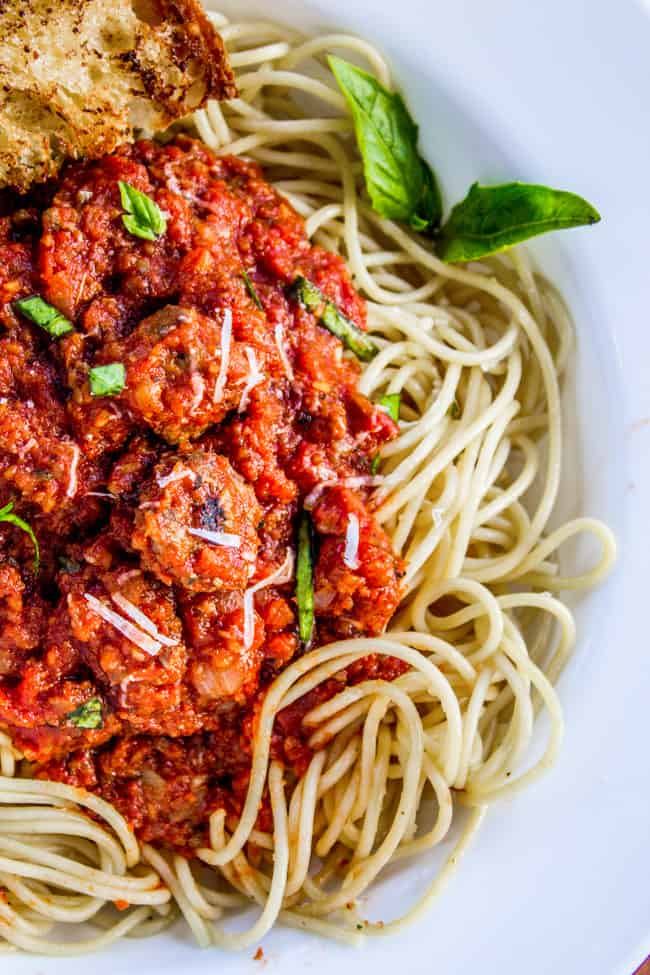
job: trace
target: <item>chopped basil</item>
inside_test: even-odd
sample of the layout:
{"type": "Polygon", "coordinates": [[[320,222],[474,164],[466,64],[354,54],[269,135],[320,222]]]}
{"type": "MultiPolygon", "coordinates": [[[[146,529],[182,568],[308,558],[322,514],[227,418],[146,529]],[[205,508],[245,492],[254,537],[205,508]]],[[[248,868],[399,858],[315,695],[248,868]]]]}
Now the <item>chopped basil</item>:
{"type": "Polygon", "coordinates": [[[248,293],[259,310],[263,311],[264,309],[263,305],[249,276],[245,270],[242,270],[241,275],[248,293]]]}
{"type": "Polygon", "coordinates": [[[125,212],[122,217],[125,228],[133,235],[153,242],[165,233],[167,224],[166,218],[156,203],[148,196],[131,185],[120,180],[118,182],[122,205],[125,212]]]}
{"type": "Polygon", "coordinates": [[[33,545],[35,554],[34,559],[34,570],[38,572],[40,565],[40,547],[38,541],[34,532],[30,525],[20,517],[13,513],[14,502],[12,501],[0,509],[0,522],[9,523],[25,532],[29,537],[33,545]]]}
{"type": "Polygon", "coordinates": [[[42,328],[53,337],[59,337],[73,330],[73,325],[64,315],[38,295],[33,296],[15,301],[14,306],[21,314],[42,328]]]}
{"type": "Polygon", "coordinates": [[[418,127],[412,118],[401,96],[384,88],[376,78],[339,57],[329,56],[328,61],[335,78],[351,109],[357,140],[363,161],[365,181],[373,209],[382,216],[407,223],[417,231],[434,231],[440,223],[442,212],[441,196],[434,174],[429,166],[418,153],[418,127]]]}
{"type": "Polygon", "coordinates": [[[122,363],[117,362],[91,368],[89,372],[89,381],[91,394],[96,397],[101,397],[113,395],[120,393],[125,388],[125,368],[122,363]]]}
{"type": "Polygon", "coordinates": [[[374,475],[378,472],[381,462],[381,454],[376,454],[371,463],[371,474],[374,475]]]}
{"type": "Polygon", "coordinates": [[[308,512],[303,512],[300,519],[298,533],[298,549],[296,573],[296,595],[298,608],[299,628],[300,637],[304,645],[308,645],[312,637],[314,622],[313,554],[313,545],[311,520],[308,512]]]}
{"type": "Polygon", "coordinates": [[[69,723],[80,729],[92,730],[103,728],[103,722],[102,701],[97,697],[93,697],[83,704],[65,716],[69,723]]]}
{"type": "Polygon", "coordinates": [[[455,398],[451,404],[448,411],[449,414],[452,419],[459,419],[461,415],[461,409],[458,402],[455,398]]]}
{"type": "Polygon", "coordinates": [[[474,260],[505,250],[516,244],[540,234],[555,230],[593,224],[602,219],[594,207],[581,197],[571,193],[539,185],[513,182],[494,186],[482,186],[475,182],[464,200],[453,208],[448,219],[441,229],[436,249],[439,257],[447,263],[474,260]]]}
{"type": "Polygon", "coordinates": [[[361,360],[368,361],[376,355],[378,350],[374,342],[349,319],[341,313],[333,302],[326,298],[319,288],[300,275],[294,282],[293,287],[294,294],[304,307],[315,314],[322,326],[326,328],[336,336],[361,360]]]}
{"type": "Polygon", "coordinates": [[[399,420],[400,407],[401,403],[401,394],[398,393],[384,395],[380,401],[380,405],[395,423],[399,420]]]}

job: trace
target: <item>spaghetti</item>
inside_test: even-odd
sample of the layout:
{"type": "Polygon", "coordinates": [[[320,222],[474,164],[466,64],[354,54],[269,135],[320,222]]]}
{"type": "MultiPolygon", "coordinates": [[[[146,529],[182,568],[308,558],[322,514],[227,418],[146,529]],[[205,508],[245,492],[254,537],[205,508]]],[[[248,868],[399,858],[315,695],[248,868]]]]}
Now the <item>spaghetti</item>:
{"type": "MultiPolygon", "coordinates": [[[[401,227],[376,215],[363,200],[362,172],[346,107],[325,65],[327,52],[346,51],[390,87],[390,73],[381,55],[363,40],[339,34],[306,39],[293,30],[261,22],[231,22],[214,13],[238,74],[241,97],[223,105],[211,103],[193,119],[200,138],[218,153],[250,156],[262,164],[269,179],[304,218],[310,239],[345,257],[358,290],[367,298],[370,329],[379,352],[363,371],[359,390],[373,400],[399,393],[401,433],[382,452],[379,474],[371,480],[377,517],[407,565],[402,605],[383,636],[345,640],[311,650],[285,668],[268,690],[258,719],[248,794],[236,828],[228,832],[224,810],[211,815],[209,844],[192,861],[137,842],[121,815],[105,800],[63,784],[26,778],[19,753],[7,735],[0,733],[0,924],[0,946],[61,955],[96,950],[120,938],[158,934],[182,914],[199,944],[242,949],[259,941],[277,921],[352,943],[394,930],[426,909],[471,840],[490,802],[521,789],[551,765],[561,744],[564,723],[554,685],[576,639],[572,613],[558,598],[560,591],[589,589],[605,577],[615,558],[615,542],[607,526],[587,517],[548,529],[561,477],[561,417],[559,381],[570,359],[571,323],[559,296],[519,249],[466,267],[444,265],[422,242],[401,227]],[[358,900],[388,863],[426,853],[448,836],[460,805],[471,809],[452,855],[425,895],[401,919],[377,925],[359,916],[358,900]],[[365,679],[308,710],[303,719],[314,754],[303,777],[293,780],[270,752],[276,714],[369,654],[402,660],[406,672],[392,681],[365,679]],[[582,532],[595,535],[603,551],[593,568],[575,577],[560,574],[557,552],[564,543],[582,532]],[[550,728],[543,756],[527,764],[537,710],[548,713],[550,728]],[[244,934],[231,932],[223,917],[252,903],[259,906],[258,918],[244,934]],[[92,922],[96,930],[82,941],[66,939],[61,926],[92,922]],[[257,828],[258,809],[268,794],[274,826],[266,832],[257,828]]],[[[215,399],[222,393],[229,340],[225,329],[215,399]]],[[[357,559],[358,521],[348,536],[349,559],[357,559]]],[[[245,397],[258,376],[253,355],[245,397]]]]}

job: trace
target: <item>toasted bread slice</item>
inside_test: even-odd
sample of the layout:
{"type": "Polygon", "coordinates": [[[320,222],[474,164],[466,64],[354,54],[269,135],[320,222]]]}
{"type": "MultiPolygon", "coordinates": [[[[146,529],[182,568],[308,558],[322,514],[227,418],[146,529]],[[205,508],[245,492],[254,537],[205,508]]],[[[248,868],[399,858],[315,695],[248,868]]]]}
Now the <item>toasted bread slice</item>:
{"type": "Polygon", "coordinates": [[[234,79],[221,38],[207,18],[198,0],[0,0],[0,185],[25,190],[33,183],[56,175],[65,159],[103,155],[131,137],[137,128],[152,134],[203,105],[208,98],[222,99],[236,95],[234,79]]]}

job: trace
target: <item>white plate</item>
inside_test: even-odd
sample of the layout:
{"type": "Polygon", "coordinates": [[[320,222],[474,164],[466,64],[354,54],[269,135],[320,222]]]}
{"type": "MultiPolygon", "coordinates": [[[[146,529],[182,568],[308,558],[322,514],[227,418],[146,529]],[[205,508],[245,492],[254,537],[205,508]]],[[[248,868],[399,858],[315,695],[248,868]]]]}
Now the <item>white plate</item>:
{"type": "MultiPolygon", "coordinates": [[[[582,599],[577,609],[580,638],[575,656],[559,684],[567,722],[566,742],[559,763],[545,779],[517,798],[494,806],[477,841],[428,918],[400,936],[372,942],[359,952],[287,930],[274,932],[264,944],[267,972],[352,975],[480,972],[484,975],[629,975],[650,946],[650,779],[649,742],[650,662],[647,625],[650,596],[650,192],[650,15],[640,0],[366,0],[276,0],[272,15],[309,26],[348,27],[377,42],[391,59],[421,128],[424,148],[441,175],[449,199],[459,199],[472,180],[527,179],[576,190],[595,202],[605,218],[599,227],[544,239],[534,248],[539,260],[563,289],[573,309],[579,331],[574,433],[569,442],[565,507],[605,518],[617,530],[622,550],[617,574],[606,586],[582,599]]],[[[145,942],[126,942],[90,960],[12,957],[1,964],[14,975],[157,973],[261,972],[250,951],[237,957],[199,951],[181,932],[145,942]]],[[[374,917],[397,915],[431,872],[433,860],[395,870],[372,901],[374,917]]],[[[256,7],[240,0],[237,15],[256,7]]],[[[256,8],[269,15],[268,3],[256,8]]]]}

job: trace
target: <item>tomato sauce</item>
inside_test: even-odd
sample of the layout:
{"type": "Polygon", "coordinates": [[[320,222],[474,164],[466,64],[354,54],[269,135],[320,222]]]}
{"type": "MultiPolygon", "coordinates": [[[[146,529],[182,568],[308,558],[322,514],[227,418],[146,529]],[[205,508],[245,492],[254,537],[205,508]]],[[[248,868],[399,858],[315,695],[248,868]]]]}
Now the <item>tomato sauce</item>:
{"type": "MultiPolygon", "coordinates": [[[[356,390],[360,366],[290,288],[299,275],[314,283],[359,329],[366,329],[365,310],[341,258],[309,244],[301,217],[264,179],[257,165],[234,158],[216,158],[203,144],[181,136],[166,146],[141,141],[100,160],[68,166],[59,181],[0,216],[0,506],[14,502],[14,512],[31,526],[40,544],[40,568],[35,571],[32,541],[18,525],[0,522],[0,725],[22,750],[36,775],[69,782],[100,793],[122,812],[140,837],[187,851],[204,842],[208,815],[218,807],[235,816],[245,794],[255,719],[268,684],[304,648],[300,646],[294,580],[257,588],[247,617],[245,593],[279,569],[296,549],[297,519],[307,495],[321,484],[368,476],[377,453],[398,431],[390,417],[356,390]],[[149,195],[166,217],[166,232],[152,242],[130,234],[123,224],[119,180],[149,195]],[[37,293],[69,319],[74,329],[56,338],[22,315],[14,302],[37,293]],[[102,397],[92,392],[90,370],[115,362],[124,365],[125,387],[102,397]]],[[[316,545],[314,643],[381,632],[399,603],[402,566],[368,504],[369,490],[338,485],[320,489],[312,511],[316,545]],[[349,518],[358,522],[358,550],[352,563],[345,556],[349,518]]],[[[308,702],[299,702],[276,720],[272,752],[299,773],[310,759],[301,724],[308,702]]],[[[312,703],[327,698],[347,681],[398,674],[399,666],[370,658],[317,690],[312,703]]]]}

